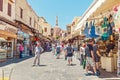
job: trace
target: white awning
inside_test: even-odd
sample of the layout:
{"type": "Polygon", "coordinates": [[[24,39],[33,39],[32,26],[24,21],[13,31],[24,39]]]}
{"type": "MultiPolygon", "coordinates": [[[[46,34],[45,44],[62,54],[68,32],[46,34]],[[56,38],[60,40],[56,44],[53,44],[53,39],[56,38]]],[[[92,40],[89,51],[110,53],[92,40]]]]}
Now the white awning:
{"type": "Polygon", "coordinates": [[[0,41],[7,41],[5,38],[1,37],[0,36],[0,41]]]}
{"type": "Polygon", "coordinates": [[[81,28],[86,21],[91,15],[91,13],[92,15],[94,11],[95,12],[98,7],[100,7],[103,2],[105,2],[105,0],[94,0],[94,1],[88,9],[89,10],[85,10],[87,11],[85,12],[80,20],[80,21],[75,29],[76,30],[81,28]]]}

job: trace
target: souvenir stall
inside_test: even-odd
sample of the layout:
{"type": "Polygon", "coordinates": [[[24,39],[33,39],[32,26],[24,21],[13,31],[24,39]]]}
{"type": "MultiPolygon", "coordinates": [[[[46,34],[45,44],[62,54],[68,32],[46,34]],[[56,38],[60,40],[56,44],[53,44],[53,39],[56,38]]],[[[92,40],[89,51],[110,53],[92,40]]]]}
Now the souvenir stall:
{"type": "MultiPolygon", "coordinates": [[[[118,8],[119,10],[118,4],[119,6],[120,2],[119,0],[113,1],[115,0],[106,0],[94,13],[89,17],[92,18],[93,22],[95,19],[95,24],[96,30],[95,28],[97,35],[98,33],[100,38],[99,40],[100,44],[99,45],[100,52],[102,56],[101,59],[101,68],[106,70],[108,72],[115,72],[116,74],[116,71],[119,71],[119,65],[116,64],[120,62],[116,60],[118,59],[119,61],[119,55],[117,55],[118,51],[118,30],[120,25],[118,21],[120,21],[119,18],[118,13],[119,15],[119,11],[118,8]],[[117,4],[117,8],[115,7],[117,4]],[[117,18],[119,19],[116,19],[117,18]]],[[[90,37],[95,34],[92,33],[88,31],[91,34],[93,34],[91,35],[89,35],[85,34],[89,37],[90,37]]],[[[94,29],[94,27],[91,27],[91,29],[93,29],[93,31],[92,31],[93,33],[94,29]]]]}
{"type": "Polygon", "coordinates": [[[118,55],[117,62],[117,74],[119,78],[120,76],[120,3],[119,5],[115,5],[113,9],[114,15],[114,21],[116,26],[115,30],[116,28],[117,33],[115,34],[116,36],[115,39],[117,40],[116,44],[118,41],[118,48],[117,57],[118,55]],[[116,35],[116,34],[117,34],[118,35],[116,35]]]}

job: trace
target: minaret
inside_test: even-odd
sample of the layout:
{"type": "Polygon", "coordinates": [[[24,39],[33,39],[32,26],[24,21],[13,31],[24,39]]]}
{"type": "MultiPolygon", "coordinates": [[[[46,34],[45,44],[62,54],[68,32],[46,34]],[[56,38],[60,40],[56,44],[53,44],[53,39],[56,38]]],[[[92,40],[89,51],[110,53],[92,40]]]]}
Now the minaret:
{"type": "Polygon", "coordinates": [[[58,26],[58,16],[56,16],[56,26],[58,26]]]}

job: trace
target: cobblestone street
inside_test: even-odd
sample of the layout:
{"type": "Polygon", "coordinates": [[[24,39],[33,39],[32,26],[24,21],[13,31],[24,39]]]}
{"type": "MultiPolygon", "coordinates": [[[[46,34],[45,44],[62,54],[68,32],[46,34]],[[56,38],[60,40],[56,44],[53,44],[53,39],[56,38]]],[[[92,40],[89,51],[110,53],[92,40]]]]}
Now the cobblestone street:
{"type": "Polygon", "coordinates": [[[74,59],[73,62],[73,66],[69,66],[67,65],[67,61],[64,60],[64,56],[62,54],[61,59],[56,59],[56,57],[49,52],[42,54],[41,57],[41,66],[34,66],[34,67],[32,66],[34,58],[34,57],[27,59],[17,63],[12,63],[12,64],[1,67],[1,69],[4,68],[13,68],[13,70],[11,80],[89,80],[87,79],[92,80],[99,80],[99,78],[95,76],[87,76],[86,78],[85,74],[84,76],[85,72],[79,64],[79,61],[74,58],[72,59],[74,59]]]}

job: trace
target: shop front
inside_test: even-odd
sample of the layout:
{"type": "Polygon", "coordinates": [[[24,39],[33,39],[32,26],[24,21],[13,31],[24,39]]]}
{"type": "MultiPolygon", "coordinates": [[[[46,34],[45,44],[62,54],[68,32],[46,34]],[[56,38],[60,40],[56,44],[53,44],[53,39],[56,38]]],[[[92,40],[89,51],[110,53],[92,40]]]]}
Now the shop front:
{"type": "Polygon", "coordinates": [[[23,30],[20,30],[19,28],[18,33],[18,40],[17,41],[18,49],[17,53],[21,52],[19,50],[19,45],[22,44],[23,44],[24,48],[23,57],[28,56],[29,56],[29,47],[31,43],[32,45],[32,41],[31,41],[33,36],[31,32],[23,30]],[[31,33],[31,34],[30,35],[30,33],[31,33]]]}
{"type": "Polygon", "coordinates": [[[16,27],[6,23],[2,21],[0,21],[0,61],[4,61],[10,58],[13,58],[16,50],[16,41],[17,37],[16,32],[17,34],[17,28],[16,27]]]}
{"type": "Polygon", "coordinates": [[[19,57],[20,53],[19,48],[21,44],[23,45],[24,49],[22,56],[22,57],[29,56],[29,47],[32,43],[33,37],[34,36],[32,30],[32,28],[31,28],[25,24],[19,21],[16,21],[16,23],[18,27],[17,36],[18,36],[17,39],[17,46],[16,57],[20,58],[19,57]]]}
{"type": "Polygon", "coordinates": [[[101,68],[108,72],[110,72],[115,73],[119,78],[120,74],[120,64],[119,47],[118,43],[119,45],[119,40],[120,38],[119,38],[120,18],[119,20],[120,16],[120,9],[119,11],[120,7],[120,2],[119,0],[113,1],[115,0],[106,0],[94,13],[90,15],[90,16],[86,21],[85,30],[84,28],[84,33],[87,39],[88,38],[93,38],[97,41],[99,42],[99,50],[101,54],[101,59],[100,64],[101,62],[101,68]]]}

